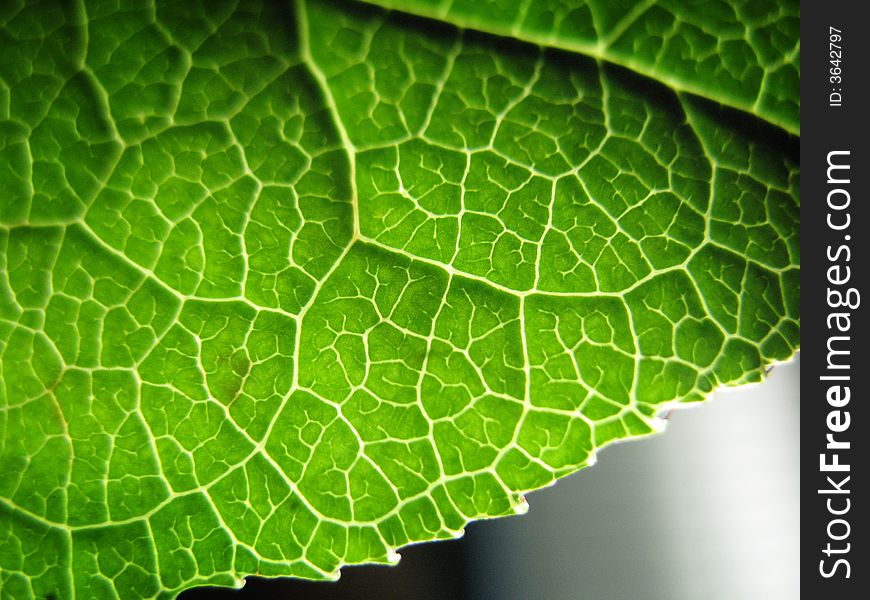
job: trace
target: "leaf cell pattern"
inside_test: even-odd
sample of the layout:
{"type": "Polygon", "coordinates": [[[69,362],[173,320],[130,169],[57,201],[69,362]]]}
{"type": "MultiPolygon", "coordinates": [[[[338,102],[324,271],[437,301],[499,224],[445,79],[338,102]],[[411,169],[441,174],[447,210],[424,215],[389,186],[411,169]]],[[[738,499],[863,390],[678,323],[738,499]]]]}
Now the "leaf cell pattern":
{"type": "Polygon", "coordinates": [[[171,597],[194,584],[239,585],[246,574],[335,579],[342,564],[397,561],[396,549],[406,543],[456,537],[469,520],[523,512],[523,494],[589,464],[607,443],[660,430],[659,412],[674,403],[701,400],[718,386],[758,381],[769,363],[790,358],[800,341],[797,142],[781,130],[595,59],[346,2],[94,2],[8,2],[0,10],[0,358],[0,584],[4,597],[171,597]]]}
{"type": "Polygon", "coordinates": [[[722,104],[750,112],[795,134],[800,128],[799,84],[800,74],[799,2],[792,0],[531,0],[512,2],[493,0],[364,0],[373,4],[442,20],[454,25],[518,39],[534,44],[576,52],[627,67],[679,90],[703,96],[722,104]]]}

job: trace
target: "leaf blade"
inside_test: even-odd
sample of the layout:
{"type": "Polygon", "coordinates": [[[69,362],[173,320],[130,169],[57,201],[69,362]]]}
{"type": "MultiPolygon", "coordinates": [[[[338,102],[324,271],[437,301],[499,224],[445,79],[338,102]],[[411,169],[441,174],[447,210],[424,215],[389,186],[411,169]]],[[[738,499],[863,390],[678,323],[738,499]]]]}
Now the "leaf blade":
{"type": "MultiPolygon", "coordinates": [[[[9,543],[0,555],[3,582],[24,596],[55,592],[58,596],[170,595],[196,584],[237,585],[247,573],[330,579],[342,564],[396,561],[395,548],[406,543],[455,536],[468,520],[522,511],[521,494],[590,463],[597,449],[616,439],[647,434],[657,428],[656,413],[673,400],[701,400],[715,385],[759,379],[766,363],[790,357],[799,335],[796,150],[780,133],[742,124],[734,114],[590,60],[447,27],[432,31],[411,18],[337,4],[309,3],[305,13],[285,14],[268,4],[201,8],[201,23],[218,16],[219,27],[186,29],[177,5],[163,5],[143,34],[137,13],[70,17],[91,42],[83,63],[57,73],[57,99],[38,101],[35,122],[20,107],[35,99],[12,54],[2,73],[14,97],[13,142],[32,144],[30,189],[5,171],[0,234],[4,260],[0,314],[4,411],[0,527],[9,543]],[[130,117],[143,105],[123,96],[128,74],[145,71],[171,101],[165,110],[130,117]],[[392,194],[423,216],[407,234],[383,210],[392,194]],[[428,221],[457,218],[456,231],[430,226],[428,221]],[[69,124],[91,112],[95,130],[69,124]],[[160,37],[165,22],[186,34],[160,37]],[[46,120],[66,146],[52,143],[46,120]],[[45,174],[73,172],[67,181],[45,174]]],[[[3,23],[22,54],[34,49],[29,32],[51,30],[42,64],[50,72],[65,39],[46,10],[22,31],[14,18],[3,23]]]]}
{"type": "Polygon", "coordinates": [[[558,0],[532,0],[517,3],[481,2],[474,0],[413,0],[409,2],[390,0],[362,0],[371,4],[445,22],[460,27],[517,39],[537,45],[574,52],[623,66],[678,90],[694,94],[753,114],[794,134],[799,134],[799,8],[796,2],[760,2],[750,6],[737,2],[710,3],[585,1],[567,4],[558,0]]]}

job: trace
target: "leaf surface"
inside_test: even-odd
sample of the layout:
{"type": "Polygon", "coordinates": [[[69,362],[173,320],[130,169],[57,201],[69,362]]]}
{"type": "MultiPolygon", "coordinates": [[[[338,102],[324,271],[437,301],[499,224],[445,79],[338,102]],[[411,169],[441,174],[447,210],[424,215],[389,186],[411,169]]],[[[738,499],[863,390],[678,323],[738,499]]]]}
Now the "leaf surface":
{"type": "Polygon", "coordinates": [[[395,549],[407,543],[455,537],[470,520],[524,511],[522,494],[592,463],[598,448],[660,429],[657,413],[676,402],[700,401],[716,387],[760,380],[767,364],[790,358],[800,341],[797,141],[761,122],[586,57],[344,2],[206,2],[113,5],[95,2],[6,3],[0,12],[0,355],[0,584],[9,597],[105,598],[170,597],[196,584],[237,585],[246,574],[334,579],[343,564],[396,561],[395,549]]]}
{"type": "Polygon", "coordinates": [[[711,2],[706,0],[525,0],[517,2],[494,0],[364,0],[372,4],[445,21],[457,26],[522,40],[534,44],[576,52],[627,67],[676,89],[693,93],[726,105],[750,112],[795,134],[800,129],[799,86],[800,69],[799,4],[796,0],[763,0],[759,1],[719,0],[711,2]]]}

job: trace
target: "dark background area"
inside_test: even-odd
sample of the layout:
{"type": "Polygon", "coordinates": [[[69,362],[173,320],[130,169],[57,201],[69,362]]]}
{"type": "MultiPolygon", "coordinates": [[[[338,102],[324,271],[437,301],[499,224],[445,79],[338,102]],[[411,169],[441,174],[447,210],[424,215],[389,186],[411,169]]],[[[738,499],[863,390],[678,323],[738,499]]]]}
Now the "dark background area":
{"type": "Polygon", "coordinates": [[[181,594],[179,600],[284,600],[288,599],[373,600],[409,599],[420,600],[472,600],[468,584],[472,570],[467,563],[474,558],[469,555],[472,545],[468,543],[468,537],[479,535],[478,528],[471,526],[463,539],[409,546],[401,550],[402,559],[397,566],[369,565],[343,568],[340,580],[333,582],[324,582],[282,579],[249,578],[244,588],[238,591],[221,588],[198,588],[181,594]]]}

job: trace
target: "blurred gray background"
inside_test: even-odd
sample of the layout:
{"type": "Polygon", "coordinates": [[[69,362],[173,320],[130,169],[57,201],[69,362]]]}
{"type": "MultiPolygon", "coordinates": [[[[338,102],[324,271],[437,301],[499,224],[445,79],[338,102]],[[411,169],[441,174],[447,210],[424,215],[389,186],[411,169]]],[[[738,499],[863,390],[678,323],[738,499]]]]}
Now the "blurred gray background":
{"type": "Polygon", "coordinates": [[[799,599],[799,360],[775,367],[764,384],[717,392],[711,402],[671,413],[664,435],[610,446],[600,453],[598,464],[556,484],[553,488],[529,494],[530,511],[526,518],[509,519],[499,523],[478,523],[471,527],[490,530],[472,538],[475,556],[479,556],[479,576],[473,580],[472,598],[520,599],[531,598],[609,600],[635,599],[704,600],[799,599]]]}
{"type": "Polygon", "coordinates": [[[462,540],[413,546],[402,550],[403,559],[398,567],[347,567],[338,583],[250,579],[242,591],[232,592],[203,588],[182,594],[182,600],[222,598],[240,600],[248,598],[446,600],[792,600],[799,597],[799,359],[774,368],[764,384],[717,392],[712,401],[671,413],[666,434],[611,446],[600,452],[598,464],[558,482],[555,486],[528,495],[530,510],[525,516],[473,523],[462,540]]]}

